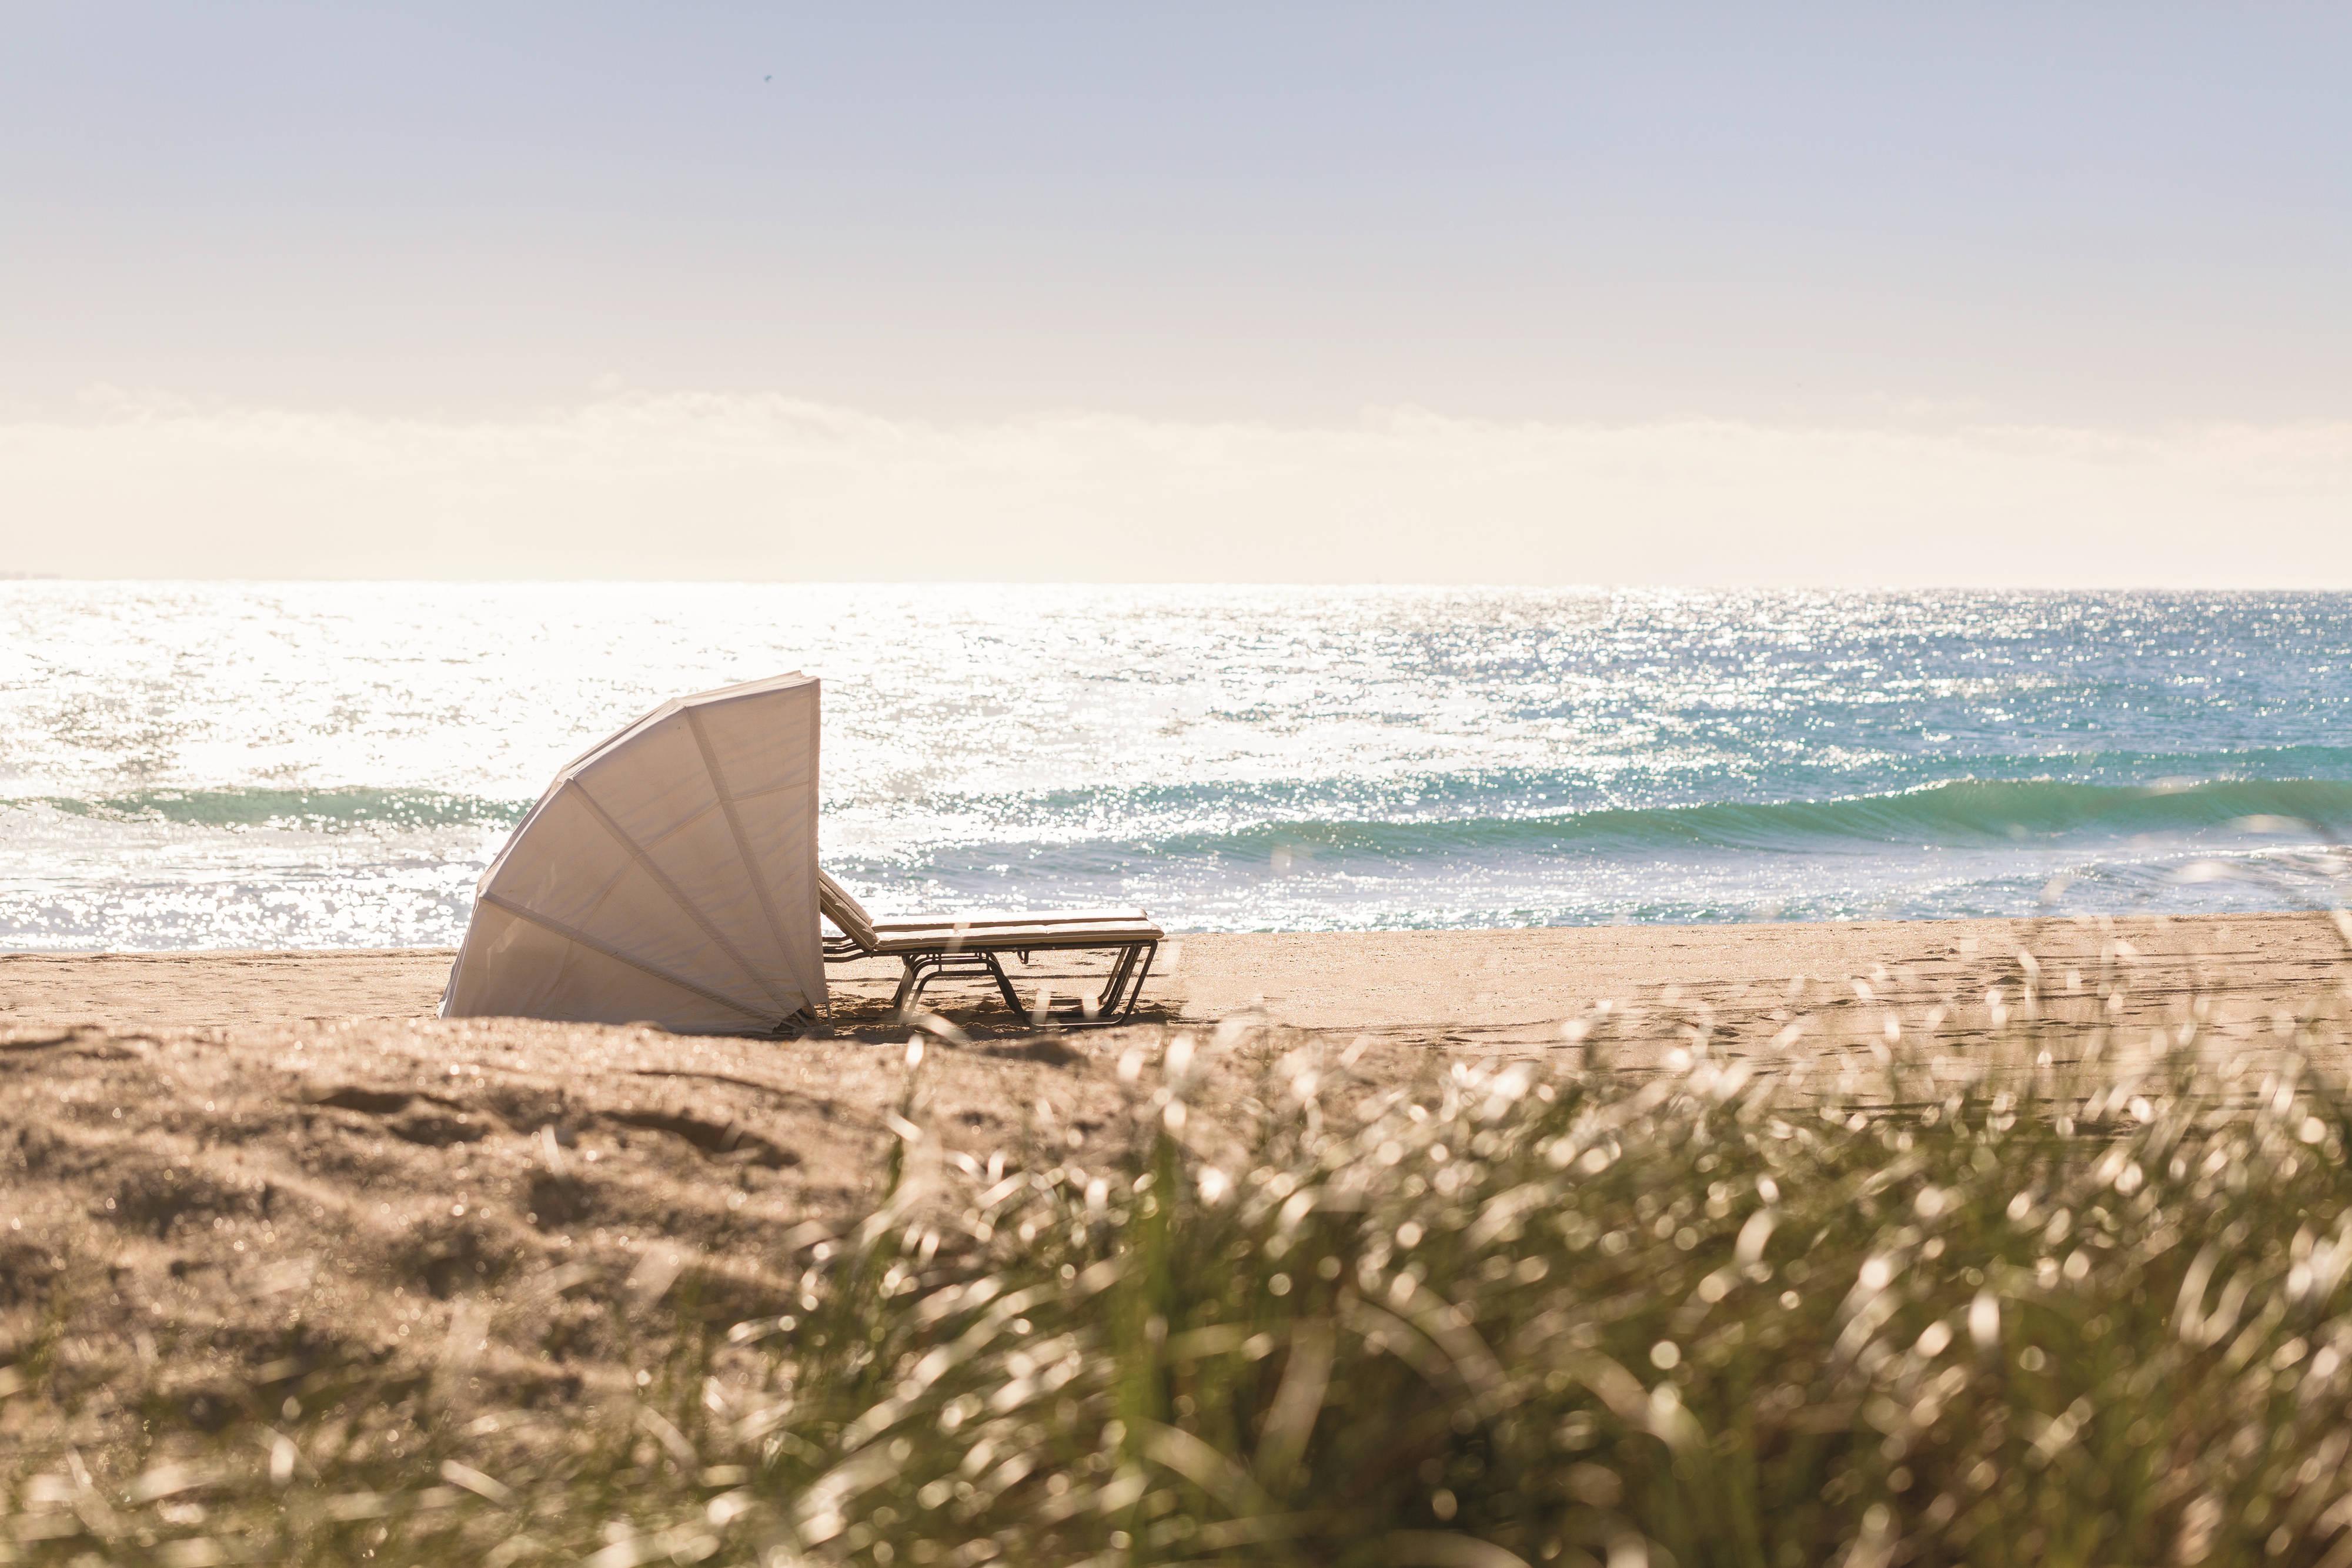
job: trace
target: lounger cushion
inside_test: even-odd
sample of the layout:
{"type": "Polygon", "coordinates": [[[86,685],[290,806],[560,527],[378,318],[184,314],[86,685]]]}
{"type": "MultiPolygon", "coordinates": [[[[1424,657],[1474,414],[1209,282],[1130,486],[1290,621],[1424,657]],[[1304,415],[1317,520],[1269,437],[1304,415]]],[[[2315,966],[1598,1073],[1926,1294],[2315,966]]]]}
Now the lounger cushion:
{"type": "Polygon", "coordinates": [[[1002,913],[960,913],[950,915],[890,916],[872,918],[872,928],[881,934],[957,925],[976,931],[1014,926],[1119,924],[1151,925],[1148,913],[1140,908],[1118,909],[1076,910],[1002,913]]]}
{"type": "Polygon", "coordinates": [[[943,951],[993,951],[1102,947],[1139,945],[1163,940],[1163,930],[1149,921],[1082,921],[1005,926],[977,926],[940,924],[880,931],[868,951],[887,955],[943,951]]]}
{"type": "Polygon", "coordinates": [[[851,894],[820,867],[818,871],[819,905],[822,915],[862,948],[870,951],[874,948],[877,935],[870,915],[851,894]]]}
{"type": "Polygon", "coordinates": [[[1021,950],[1129,946],[1159,941],[1165,935],[1140,908],[939,915],[875,919],[839,883],[819,869],[819,905],[825,917],[866,953],[892,956],[941,951],[1021,950]]]}

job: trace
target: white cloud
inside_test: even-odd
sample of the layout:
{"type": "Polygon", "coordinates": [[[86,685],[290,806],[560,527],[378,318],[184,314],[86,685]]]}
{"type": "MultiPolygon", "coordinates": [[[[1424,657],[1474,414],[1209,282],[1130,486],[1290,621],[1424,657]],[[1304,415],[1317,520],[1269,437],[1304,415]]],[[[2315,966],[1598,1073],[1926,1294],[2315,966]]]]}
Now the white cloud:
{"type": "Polygon", "coordinates": [[[1394,410],[1329,428],[1171,422],[1081,412],[971,424],[903,422],[773,395],[599,395],[579,405],[499,421],[447,423],[187,402],[109,393],[61,415],[0,417],[1,569],[83,577],[585,577],[1334,581],[1949,583],[2352,586],[2352,424],[2200,427],[2147,433],[1954,423],[1837,429],[1694,421],[1623,426],[1491,423],[1394,410]]]}

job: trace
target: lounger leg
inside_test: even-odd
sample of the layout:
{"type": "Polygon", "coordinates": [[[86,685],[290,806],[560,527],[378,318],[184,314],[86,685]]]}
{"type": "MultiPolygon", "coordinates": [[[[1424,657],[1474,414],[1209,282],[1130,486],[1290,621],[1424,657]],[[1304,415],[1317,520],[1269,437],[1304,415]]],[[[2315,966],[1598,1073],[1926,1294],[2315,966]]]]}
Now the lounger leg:
{"type": "Polygon", "coordinates": [[[1131,946],[1120,947],[1106,984],[1096,1003],[1096,1017],[1107,1020],[1115,1017],[1118,999],[1135,963],[1136,948],[1131,946]]]}
{"type": "Polygon", "coordinates": [[[1139,958],[1122,1008],[1117,1015],[1122,1019],[1130,1017],[1139,1002],[1140,995],[1155,957],[1157,942],[1129,949],[1130,959],[1139,958]]]}
{"type": "Polygon", "coordinates": [[[1024,1009],[997,955],[990,951],[982,955],[1007,1008],[1018,1017],[1027,1017],[1028,1009],[1024,1009]]]}
{"type": "Polygon", "coordinates": [[[1121,1022],[1134,1012],[1156,954],[1157,942],[1126,945],[1118,949],[1118,956],[1095,1004],[1094,1022],[1121,1022]]]}
{"type": "Polygon", "coordinates": [[[909,956],[904,959],[904,971],[895,997],[893,1005],[894,1018],[904,1020],[914,999],[919,997],[922,987],[921,973],[917,956],[909,956]]]}

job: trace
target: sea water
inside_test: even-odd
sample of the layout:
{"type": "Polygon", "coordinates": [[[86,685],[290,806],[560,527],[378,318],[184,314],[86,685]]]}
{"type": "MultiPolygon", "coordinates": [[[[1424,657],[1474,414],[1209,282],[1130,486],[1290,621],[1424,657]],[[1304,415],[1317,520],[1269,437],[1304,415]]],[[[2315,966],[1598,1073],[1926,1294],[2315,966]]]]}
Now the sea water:
{"type": "Polygon", "coordinates": [[[560,765],[667,696],[796,668],[824,680],[822,853],[881,910],[1142,904],[1174,929],[1215,930],[1464,926],[2290,908],[2336,903],[2352,811],[2352,595],[2305,594],[1683,591],[764,585],[106,584],[0,582],[0,947],[49,949],[443,945],[459,937],[478,873],[560,765]]]}

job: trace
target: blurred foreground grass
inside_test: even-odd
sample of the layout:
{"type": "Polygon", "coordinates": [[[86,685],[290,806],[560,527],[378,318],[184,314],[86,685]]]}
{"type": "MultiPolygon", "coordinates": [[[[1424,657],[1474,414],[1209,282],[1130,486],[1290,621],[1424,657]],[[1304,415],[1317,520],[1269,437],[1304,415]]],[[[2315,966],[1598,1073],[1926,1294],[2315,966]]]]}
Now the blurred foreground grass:
{"type": "Polygon", "coordinates": [[[1081,1143],[1041,1120],[1028,1147],[984,1164],[944,1156],[923,1131],[922,1048],[912,1046],[884,1205],[849,1235],[807,1234],[792,1261],[799,1292],[729,1333],[670,1333],[637,1395],[542,1413],[467,1406],[462,1363],[395,1379],[328,1368],[208,1421],[156,1396],[136,1444],[98,1454],[68,1446],[71,1412],[48,1407],[51,1363],[92,1301],[60,1300],[46,1336],[12,1348],[0,1375],[0,1563],[658,1563],[1513,1564],[2352,1563],[2352,1092],[2344,987],[2315,993],[2254,1042],[2212,1038],[2190,998],[2160,1031],[2044,1016],[2028,963],[2000,1030],[1958,1041],[1901,1029],[1826,1044],[1793,1022],[1771,1051],[1727,1060],[1696,1017],[1660,1075],[1612,1073],[1606,1016],[1547,1061],[1441,1059],[1406,1092],[1359,1082],[1347,1052],[1248,1030],[1139,1040],[1118,1065],[1133,1113],[1124,1134],[1081,1143]],[[1259,1080],[1239,1125],[1191,1109],[1202,1072],[1242,1059],[1259,1080]]]}

